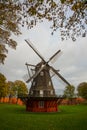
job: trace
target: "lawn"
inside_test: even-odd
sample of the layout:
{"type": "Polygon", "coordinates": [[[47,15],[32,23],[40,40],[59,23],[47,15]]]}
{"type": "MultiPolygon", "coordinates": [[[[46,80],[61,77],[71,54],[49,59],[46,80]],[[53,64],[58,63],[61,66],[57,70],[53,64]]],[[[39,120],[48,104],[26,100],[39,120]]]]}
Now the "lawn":
{"type": "Polygon", "coordinates": [[[25,110],[25,106],[14,105],[4,104],[0,104],[0,130],[87,130],[87,105],[68,106],[59,106],[60,112],[54,113],[34,113],[26,112],[25,110]]]}

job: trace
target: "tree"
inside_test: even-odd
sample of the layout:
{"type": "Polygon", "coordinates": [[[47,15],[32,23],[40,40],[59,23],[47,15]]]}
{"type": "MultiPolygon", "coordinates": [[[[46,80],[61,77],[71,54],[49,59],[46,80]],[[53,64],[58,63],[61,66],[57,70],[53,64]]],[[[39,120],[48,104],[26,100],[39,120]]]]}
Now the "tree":
{"type": "Polygon", "coordinates": [[[4,63],[4,61],[7,55],[6,52],[7,54],[8,50],[6,47],[7,44],[8,46],[13,48],[16,49],[16,45],[17,45],[16,41],[14,41],[11,37],[12,33],[14,33],[16,35],[20,34],[18,24],[19,24],[18,22],[20,18],[20,17],[19,15],[21,10],[20,5],[19,3],[13,0],[0,0],[0,63],[4,63]]]}
{"type": "Polygon", "coordinates": [[[16,48],[17,43],[11,38],[11,34],[13,33],[16,35],[20,34],[19,27],[21,24],[22,26],[26,25],[29,29],[36,25],[39,22],[44,21],[44,19],[48,20],[51,23],[52,35],[54,31],[59,30],[61,35],[62,40],[69,38],[72,38],[73,41],[75,41],[77,37],[82,35],[82,37],[85,37],[87,32],[87,0],[46,0],[5,0],[1,0],[0,3],[0,63],[4,63],[5,57],[6,59],[7,54],[6,54],[8,51],[6,47],[6,43],[9,47],[16,48]]]}
{"type": "Polygon", "coordinates": [[[3,97],[7,96],[8,92],[8,89],[6,81],[6,77],[2,74],[0,72],[0,98],[3,97]]]}
{"type": "Polygon", "coordinates": [[[17,97],[17,98],[21,96],[27,95],[28,94],[28,90],[26,85],[23,81],[17,80],[14,82],[14,86],[13,89],[17,97]]]}
{"type": "Polygon", "coordinates": [[[78,93],[78,96],[80,96],[86,99],[87,99],[87,82],[84,82],[79,84],[77,89],[78,93]]]}
{"type": "Polygon", "coordinates": [[[15,92],[13,88],[14,88],[14,82],[10,81],[7,82],[8,90],[9,101],[10,103],[10,99],[14,96],[15,96],[15,92]]]}
{"type": "Polygon", "coordinates": [[[71,37],[73,41],[75,41],[77,36],[78,36],[82,35],[84,38],[87,32],[87,26],[86,28],[87,22],[87,4],[87,0],[56,0],[26,0],[25,4],[24,5],[24,11],[26,15],[26,11],[27,9],[27,13],[26,18],[32,18],[30,22],[30,24],[28,21],[28,25],[31,29],[32,28],[34,24],[35,26],[37,22],[46,19],[52,23],[52,26],[53,32],[57,30],[58,29],[60,31],[62,40],[64,40],[64,38],[71,37]]]}
{"type": "Polygon", "coordinates": [[[65,90],[64,91],[64,96],[69,99],[72,99],[73,98],[75,94],[74,95],[75,87],[73,86],[66,86],[65,90]]]}

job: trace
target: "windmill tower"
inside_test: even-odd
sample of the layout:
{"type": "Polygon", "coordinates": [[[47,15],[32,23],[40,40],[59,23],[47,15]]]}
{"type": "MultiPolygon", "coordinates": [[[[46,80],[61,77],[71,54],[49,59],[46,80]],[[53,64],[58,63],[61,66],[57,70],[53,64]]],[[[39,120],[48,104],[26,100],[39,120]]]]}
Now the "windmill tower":
{"type": "Polygon", "coordinates": [[[49,62],[61,51],[59,50],[47,61],[44,60],[44,59],[39,52],[38,52],[30,41],[25,40],[26,42],[40,58],[41,60],[41,62],[36,65],[32,65],[27,63],[26,64],[28,70],[29,78],[26,82],[28,83],[31,82],[31,87],[29,92],[28,99],[26,105],[26,109],[27,111],[36,112],[54,112],[58,111],[58,106],[57,104],[58,98],[55,93],[55,88],[54,90],[53,84],[51,79],[50,70],[52,71],[67,84],[70,85],[70,83],[64,78],[63,77],[60,73],[51,66],[50,67],[49,62]],[[34,73],[31,74],[33,75],[31,75],[29,67],[33,66],[31,67],[33,67],[34,73]]]}

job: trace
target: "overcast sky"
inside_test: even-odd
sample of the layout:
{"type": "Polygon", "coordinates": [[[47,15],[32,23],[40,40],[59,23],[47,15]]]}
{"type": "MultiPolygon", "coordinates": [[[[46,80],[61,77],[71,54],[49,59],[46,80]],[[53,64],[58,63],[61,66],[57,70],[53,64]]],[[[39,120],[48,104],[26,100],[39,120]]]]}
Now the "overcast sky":
{"type": "MultiPolygon", "coordinates": [[[[30,39],[30,40],[46,60],[48,60],[57,50],[61,49],[61,53],[62,52],[58,57],[54,63],[50,63],[55,69],[59,69],[61,74],[63,75],[65,79],[76,87],[77,87],[78,84],[82,82],[87,82],[87,37],[85,38],[78,38],[75,43],[71,40],[70,39],[62,42],[60,39],[61,39],[58,34],[58,32],[54,33],[53,37],[51,34],[51,31],[48,24],[43,24],[43,23],[38,25],[37,26],[30,30],[29,31],[25,28],[22,29],[22,35],[18,37],[14,37],[14,39],[16,39],[18,43],[17,49],[16,50],[10,49],[9,50],[8,56],[6,60],[5,59],[5,64],[0,66],[0,72],[5,75],[8,81],[23,80],[23,76],[27,73],[27,70],[25,64],[26,62],[37,65],[36,64],[41,61],[40,60],[40,59],[27,44],[25,41],[25,39],[30,39]]],[[[53,78],[53,82],[56,89],[63,89],[66,85],[61,82],[61,80],[55,76],[53,78]]],[[[28,86],[30,85],[28,84],[27,84],[28,86]]]]}

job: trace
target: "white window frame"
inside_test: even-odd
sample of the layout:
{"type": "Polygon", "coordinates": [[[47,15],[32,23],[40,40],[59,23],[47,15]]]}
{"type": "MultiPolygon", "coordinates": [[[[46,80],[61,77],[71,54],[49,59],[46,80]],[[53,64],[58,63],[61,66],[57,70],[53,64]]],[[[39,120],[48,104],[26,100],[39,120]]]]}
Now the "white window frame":
{"type": "Polygon", "coordinates": [[[50,93],[51,93],[52,96],[53,94],[53,90],[52,89],[50,93]]]}
{"type": "Polygon", "coordinates": [[[43,90],[40,90],[40,97],[43,97],[43,90]]]}
{"type": "Polygon", "coordinates": [[[49,81],[49,86],[51,86],[51,81],[49,81]]]}
{"type": "Polygon", "coordinates": [[[43,90],[40,90],[40,95],[43,95],[43,90]]]}

